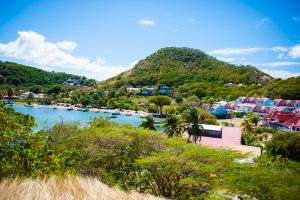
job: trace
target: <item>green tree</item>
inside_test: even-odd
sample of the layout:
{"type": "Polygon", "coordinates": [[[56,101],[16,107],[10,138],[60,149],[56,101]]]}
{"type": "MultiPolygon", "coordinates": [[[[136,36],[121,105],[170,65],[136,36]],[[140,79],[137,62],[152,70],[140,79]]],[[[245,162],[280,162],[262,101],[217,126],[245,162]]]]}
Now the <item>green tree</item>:
{"type": "Polygon", "coordinates": [[[163,106],[168,105],[172,104],[171,103],[171,99],[169,97],[165,96],[153,96],[149,98],[149,103],[152,103],[159,107],[160,111],[160,115],[164,114],[163,113],[162,108],[163,110],[163,106]]]}
{"type": "Polygon", "coordinates": [[[79,102],[84,106],[86,106],[90,104],[91,102],[91,97],[88,95],[84,95],[80,97],[79,102]]]}
{"type": "Polygon", "coordinates": [[[144,128],[144,129],[155,130],[156,130],[155,126],[154,125],[154,118],[151,116],[147,116],[146,119],[146,121],[143,121],[140,126],[144,128]]]}
{"type": "Polygon", "coordinates": [[[50,89],[48,89],[47,93],[50,94],[59,94],[62,90],[60,86],[55,86],[51,87],[50,89]]]}
{"type": "Polygon", "coordinates": [[[183,117],[188,124],[187,131],[188,129],[188,141],[190,141],[190,139],[193,135],[193,140],[195,144],[198,140],[201,141],[202,128],[200,124],[201,122],[199,118],[198,111],[196,108],[190,108],[183,113],[183,117]]]}
{"type": "Polygon", "coordinates": [[[26,177],[30,176],[35,177],[43,177],[52,174],[62,175],[69,170],[74,169],[71,167],[75,157],[72,156],[76,155],[70,150],[67,152],[62,150],[61,154],[56,154],[49,148],[48,141],[44,138],[50,138],[45,136],[43,132],[33,133],[32,129],[35,127],[36,123],[33,117],[17,112],[11,108],[5,108],[1,104],[0,109],[0,179],[11,177],[26,177]]]}
{"type": "Polygon", "coordinates": [[[14,94],[14,92],[13,88],[9,87],[7,90],[7,95],[10,99],[14,94]]]}
{"type": "Polygon", "coordinates": [[[27,104],[30,105],[31,105],[32,101],[33,103],[34,97],[32,93],[29,93],[28,97],[27,98],[27,104]]]}
{"type": "Polygon", "coordinates": [[[266,147],[267,152],[270,156],[274,157],[279,156],[300,162],[300,135],[297,133],[276,133],[278,134],[274,134],[271,140],[272,141],[267,142],[266,147]]]}
{"type": "Polygon", "coordinates": [[[231,126],[233,126],[233,120],[235,117],[235,112],[231,111],[229,111],[229,114],[231,122],[231,126]]]}
{"type": "Polygon", "coordinates": [[[180,136],[183,130],[183,129],[179,120],[175,115],[169,115],[164,121],[163,125],[164,131],[169,137],[171,137],[175,135],[176,136],[180,136]]]}
{"type": "Polygon", "coordinates": [[[36,93],[41,93],[43,89],[43,87],[38,85],[36,85],[29,88],[30,93],[31,92],[36,93]]]}

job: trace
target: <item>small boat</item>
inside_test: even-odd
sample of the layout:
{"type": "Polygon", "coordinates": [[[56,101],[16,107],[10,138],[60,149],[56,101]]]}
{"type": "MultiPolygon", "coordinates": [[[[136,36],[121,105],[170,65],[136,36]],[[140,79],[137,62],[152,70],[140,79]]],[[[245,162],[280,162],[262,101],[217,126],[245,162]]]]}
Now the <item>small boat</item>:
{"type": "Polygon", "coordinates": [[[72,107],[68,107],[67,110],[70,111],[74,109],[72,107]]]}
{"type": "Polygon", "coordinates": [[[82,111],[82,108],[78,108],[77,111],[82,111]]]}
{"type": "Polygon", "coordinates": [[[132,116],[132,114],[130,113],[126,113],[125,116],[132,116]]]}
{"type": "Polygon", "coordinates": [[[109,118],[116,118],[118,117],[114,115],[110,115],[112,116],[109,116],[109,118]]]}
{"type": "Polygon", "coordinates": [[[121,113],[117,111],[115,112],[113,112],[112,115],[120,115],[121,113]]]}
{"type": "Polygon", "coordinates": [[[84,108],[83,107],[82,112],[88,112],[90,110],[88,108],[84,108]]]}
{"type": "Polygon", "coordinates": [[[35,107],[32,105],[26,104],[23,106],[28,107],[35,107]]]}
{"type": "Polygon", "coordinates": [[[162,124],[162,122],[160,121],[154,121],[154,124],[162,124]]]}
{"type": "Polygon", "coordinates": [[[140,118],[146,118],[146,116],[144,115],[140,115],[140,118]]]}
{"type": "Polygon", "coordinates": [[[104,113],[110,113],[108,111],[104,111],[104,113]]]}
{"type": "Polygon", "coordinates": [[[53,109],[57,109],[57,107],[53,107],[53,109]]]}

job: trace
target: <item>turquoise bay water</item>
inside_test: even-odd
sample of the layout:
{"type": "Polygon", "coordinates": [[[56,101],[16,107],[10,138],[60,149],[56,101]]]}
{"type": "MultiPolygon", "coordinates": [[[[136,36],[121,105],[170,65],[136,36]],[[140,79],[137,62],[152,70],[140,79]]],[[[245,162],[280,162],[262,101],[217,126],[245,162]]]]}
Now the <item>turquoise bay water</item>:
{"type": "MultiPolygon", "coordinates": [[[[100,113],[92,112],[83,112],[75,110],[67,111],[69,110],[63,109],[55,109],[44,107],[26,107],[22,105],[13,105],[12,107],[17,111],[26,114],[28,114],[34,117],[39,126],[38,129],[48,128],[52,126],[56,123],[61,122],[63,121],[64,123],[76,121],[76,122],[80,122],[81,125],[86,125],[88,121],[90,121],[91,116],[92,117],[105,117],[110,116],[110,113],[98,112],[100,113]]],[[[133,126],[138,127],[144,119],[143,119],[138,116],[126,116],[121,114],[116,117],[118,118],[114,118],[110,119],[111,121],[116,123],[119,124],[129,124],[133,126]]]]}

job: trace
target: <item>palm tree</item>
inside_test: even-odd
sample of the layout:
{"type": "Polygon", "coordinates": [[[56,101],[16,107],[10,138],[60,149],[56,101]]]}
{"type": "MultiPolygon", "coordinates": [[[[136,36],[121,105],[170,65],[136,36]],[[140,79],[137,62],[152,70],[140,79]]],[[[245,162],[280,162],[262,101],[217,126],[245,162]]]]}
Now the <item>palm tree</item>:
{"type": "Polygon", "coordinates": [[[182,128],[180,124],[179,119],[174,115],[169,115],[164,121],[163,128],[165,129],[164,132],[170,137],[171,137],[175,135],[175,136],[179,136],[182,132],[182,128]]]}
{"type": "Polygon", "coordinates": [[[231,121],[231,126],[233,126],[233,121],[232,121],[235,116],[235,113],[233,111],[229,111],[229,113],[231,121]]]}
{"type": "Polygon", "coordinates": [[[33,94],[30,92],[27,98],[27,104],[30,105],[31,105],[32,101],[33,103],[34,98],[33,94]]]}
{"type": "Polygon", "coordinates": [[[144,129],[155,130],[157,129],[154,127],[154,118],[151,116],[147,116],[146,119],[146,121],[143,121],[140,126],[144,128],[144,129]]]}
{"type": "Polygon", "coordinates": [[[203,128],[202,127],[201,125],[199,126],[200,121],[198,113],[198,110],[195,108],[190,108],[184,113],[184,117],[187,123],[189,123],[188,129],[187,127],[189,138],[188,136],[188,141],[190,141],[191,136],[193,136],[193,140],[195,144],[199,138],[200,142],[201,141],[201,137],[203,128]]]}

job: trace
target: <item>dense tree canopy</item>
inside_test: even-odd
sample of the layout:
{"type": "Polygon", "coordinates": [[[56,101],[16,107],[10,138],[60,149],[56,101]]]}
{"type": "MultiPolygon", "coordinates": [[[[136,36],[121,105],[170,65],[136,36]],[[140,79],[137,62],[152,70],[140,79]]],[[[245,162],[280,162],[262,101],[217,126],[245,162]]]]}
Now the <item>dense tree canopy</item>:
{"type": "Polygon", "coordinates": [[[25,86],[27,87],[37,85],[47,86],[48,85],[62,84],[65,80],[69,79],[78,80],[81,85],[88,85],[95,82],[94,80],[88,79],[87,78],[75,75],[68,74],[60,72],[49,72],[39,69],[32,67],[26,66],[19,64],[11,62],[4,62],[0,61],[0,85],[5,83],[17,86],[25,86]]]}

